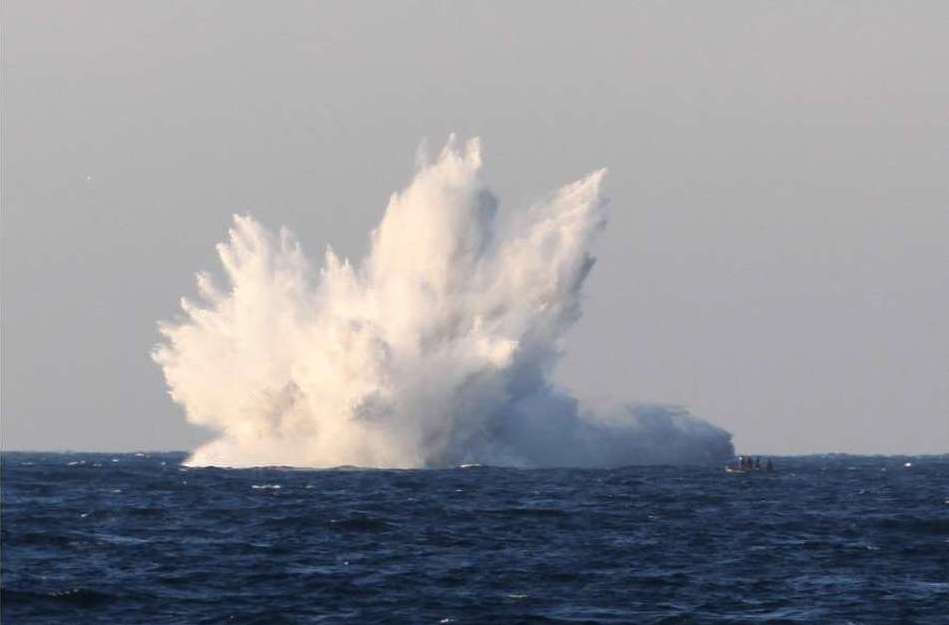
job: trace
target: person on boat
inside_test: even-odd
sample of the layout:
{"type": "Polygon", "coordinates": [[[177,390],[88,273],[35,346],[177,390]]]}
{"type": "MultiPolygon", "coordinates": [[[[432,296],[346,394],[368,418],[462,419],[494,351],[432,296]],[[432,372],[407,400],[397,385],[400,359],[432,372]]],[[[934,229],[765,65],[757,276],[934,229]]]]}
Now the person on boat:
{"type": "Polygon", "coordinates": [[[774,468],[772,462],[770,458],[767,459],[766,467],[766,471],[769,472],[773,472],[774,468]]]}
{"type": "Polygon", "coordinates": [[[754,465],[755,470],[761,470],[760,457],[759,455],[755,460],[755,467],[754,465]]]}

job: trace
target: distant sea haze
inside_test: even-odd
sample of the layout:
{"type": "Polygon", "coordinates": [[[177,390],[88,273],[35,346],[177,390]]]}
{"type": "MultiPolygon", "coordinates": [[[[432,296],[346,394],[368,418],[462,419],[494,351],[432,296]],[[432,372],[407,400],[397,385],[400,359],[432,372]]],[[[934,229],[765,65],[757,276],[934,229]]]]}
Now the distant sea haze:
{"type": "Polygon", "coordinates": [[[318,271],[288,230],[273,235],[250,216],[235,216],[228,241],[216,247],[225,273],[222,285],[206,272],[198,275],[199,300],[183,300],[184,319],[160,324],[163,341],[153,350],[174,400],[184,407],[189,422],[214,430],[216,438],[196,450],[186,461],[190,466],[441,467],[471,464],[514,466],[599,466],[720,462],[734,455],[729,433],[678,408],[632,402],[594,411],[552,383],[550,373],[562,352],[564,332],[581,316],[581,289],[595,262],[590,248],[607,221],[603,169],[566,186],[524,210],[505,215],[483,178],[481,146],[477,138],[462,145],[453,137],[435,159],[423,158],[412,183],[392,197],[379,226],[372,232],[369,254],[356,265],[327,250],[318,271]]]}

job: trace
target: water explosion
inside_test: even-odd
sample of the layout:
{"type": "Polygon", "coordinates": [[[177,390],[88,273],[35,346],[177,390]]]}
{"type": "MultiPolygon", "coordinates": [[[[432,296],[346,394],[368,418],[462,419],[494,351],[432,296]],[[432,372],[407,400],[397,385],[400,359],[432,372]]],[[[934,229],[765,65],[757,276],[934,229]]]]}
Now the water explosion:
{"type": "Polygon", "coordinates": [[[327,249],[322,268],[316,274],[293,235],[284,229],[275,237],[249,216],[235,216],[228,242],[216,246],[229,284],[224,290],[205,272],[196,277],[202,303],[182,299],[183,319],[159,325],[164,340],[152,352],[162,368],[173,399],[182,405],[190,422],[218,431],[218,437],[195,451],[187,462],[196,466],[303,466],[430,467],[474,463],[526,466],[603,466],[714,461],[733,454],[730,434],[677,408],[633,404],[595,413],[550,382],[550,373],[561,352],[561,336],[580,316],[580,290],[594,263],[589,247],[606,222],[601,186],[606,170],[597,171],[509,219],[499,219],[498,202],[482,179],[480,143],[473,139],[461,147],[452,139],[434,162],[421,164],[412,184],[391,198],[366,258],[356,267],[327,249]]]}

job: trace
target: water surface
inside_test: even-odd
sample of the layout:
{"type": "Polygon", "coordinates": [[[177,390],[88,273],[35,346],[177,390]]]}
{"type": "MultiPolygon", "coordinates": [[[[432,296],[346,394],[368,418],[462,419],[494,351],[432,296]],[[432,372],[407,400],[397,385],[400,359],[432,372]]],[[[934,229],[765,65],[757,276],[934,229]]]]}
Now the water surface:
{"type": "Polygon", "coordinates": [[[947,623],[949,610],[949,458],[839,457],[776,458],[777,474],[728,475],[719,467],[631,467],[607,470],[464,468],[440,470],[189,469],[181,466],[183,454],[2,454],[2,619],[5,623],[547,623],[947,623]]]}

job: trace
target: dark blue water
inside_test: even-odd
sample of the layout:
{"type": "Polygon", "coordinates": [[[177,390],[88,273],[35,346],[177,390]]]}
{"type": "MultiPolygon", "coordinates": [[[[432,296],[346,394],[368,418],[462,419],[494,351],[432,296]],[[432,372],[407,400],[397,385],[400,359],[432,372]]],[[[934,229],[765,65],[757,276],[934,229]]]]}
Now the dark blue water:
{"type": "Polygon", "coordinates": [[[729,475],[717,467],[634,467],[611,470],[522,470],[478,467],[427,471],[185,469],[180,454],[118,455],[5,453],[2,457],[2,623],[21,623],[460,623],[949,623],[949,456],[921,458],[818,457],[777,459],[777,474],[729,475]]]}

